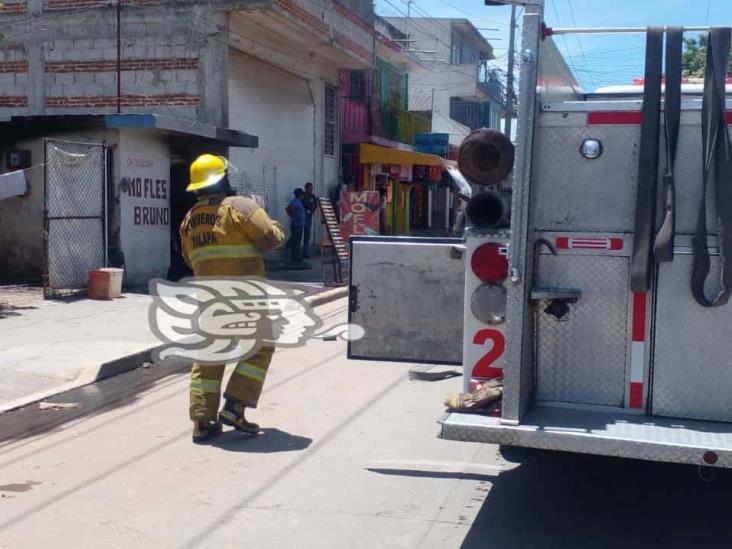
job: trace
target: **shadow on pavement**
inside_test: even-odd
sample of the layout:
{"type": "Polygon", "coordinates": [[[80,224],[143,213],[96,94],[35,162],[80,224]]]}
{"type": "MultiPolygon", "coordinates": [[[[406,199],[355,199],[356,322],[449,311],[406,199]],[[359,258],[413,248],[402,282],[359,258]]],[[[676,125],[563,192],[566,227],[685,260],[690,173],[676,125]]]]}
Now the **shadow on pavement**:
{"type": "Polygon", "coordinates": [[[731,547],[732,523],[729,519],[732,508],[732,471],[718,470],[714,482],[701,481],[697,467],[560,453],[529,452],[525,454],[522,464],[493,478],[493,484],[462,545],[464,549],[535,547],[665,547],[731,547]]]}
{"type": "Polygon", "coordinates": [[[250,436],[233,430],[227,431],[211,441],[210,445],[225,450],[234,452],[259,453],[263,454],[306,450],[312,444],[313,440],[309,438],[291,434],[278,429],[266,428],[258,435],[250,436]]]}
{"type": "MultiPolygon", "coordinates": [[[[115,416],[89,430],[97,429],[111,422],[120,421],[123,417],[139,412],[140,408],[133,406],[143,393],[147,394],[151,391],[164,391],[168,384],[180,381],[190,368],[188,363],[175,360],[168,360],[147,368],[138,368],[46,398],[42,401],[51,404],[60,404],[59,408],[46,411],[39,409],[39,402],[34,402],[22,407],[0,415],[0,456],[4,444],[32,437],[42,432],[51,433],[64,428],[64,424],[84,416],[92,417],[117,408],[127,407],[128,411],[121,416],[115,416]]],[[[178,393],[167,393],[163,398],[154,400],[144,406],[152,406],[163,400],[174,398],[178,393]]]]}
{"type": "Polygon", "coordinates": [[[22,306],[4,305],[0,302],[0,319],[20,316],[23,314],[17,311],[20,311],[34,310],[38,307],[32,306],[22,306]]]}
{"type": "Polygon", "coordinates": [[[366,468],[367,471],[374,473],[393,476],[401,476],[417,478],[448,479],[484,481],[491,481],[494,477],[489,475],[481,474],[457,472],[415,470],[409,469],[394,469],[372,468],[366,468]]]}

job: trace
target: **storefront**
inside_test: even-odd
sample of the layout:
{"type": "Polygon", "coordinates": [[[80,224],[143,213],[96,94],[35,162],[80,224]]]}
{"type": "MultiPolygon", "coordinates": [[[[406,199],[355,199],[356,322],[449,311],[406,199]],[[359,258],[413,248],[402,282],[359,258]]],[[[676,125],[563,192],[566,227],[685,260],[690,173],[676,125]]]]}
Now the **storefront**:
{"type": "Polygon", "coordinates": [[[360,144],[359,151],[360,180],[354,184],[354,191],[378,191],[381,199],[380,218],[380,234],[408,234],[415,231],[449,228],[449,183],[445,182],[445,169],[450,163],[439,156],[398,149],[392,149],[370,144],[360,144]],[[433,207],[441,204],[445,207],[437,209],[438,215],[434,215],[433,207]]]}
{"type": "Polygon", "coordinates": [[[190,161],[203,152],[226,154],[230,147],[254,148],[258,146],[258,138],[238,131],[163,115],[139,114],[110,114],[22,117],[0,124],[6,131],[0,145],[0,173],[23,170],[28,193],[0,202],[0,269],[7,278],[23,280],[39,280],[47,274],[50,255],[58,251],[75,269],[78,263],[80,271],[107,266],[124,267],[126,287],[144,287],[151,278],[177,278],[189,273],[180,254],[178,226],[195,199],[186,190],[190,161]],[[67,174],[73,174],[80,196],[69,192],[62,219],[55,222],[58,237],[44,229],[49,222],[45,206],[47,192],[68,179],[67,174]],[[81,187],[73,167],[87,156],[91,159],[81,187]],[[88,213],[87,187],[91,196],[104,196],[93,216],[88,213]],[[28,159],[25,166],[10,166],[7,160],[14,155],[28,159]],[[52,147],[61,151],[48,160],[45,138],[50,138],[52,147]],[[91,231],[72,220],[90,218],[91,231]],[[98,256],[102,258],[98,264],[87,266],[84,261],[98,256]]]}

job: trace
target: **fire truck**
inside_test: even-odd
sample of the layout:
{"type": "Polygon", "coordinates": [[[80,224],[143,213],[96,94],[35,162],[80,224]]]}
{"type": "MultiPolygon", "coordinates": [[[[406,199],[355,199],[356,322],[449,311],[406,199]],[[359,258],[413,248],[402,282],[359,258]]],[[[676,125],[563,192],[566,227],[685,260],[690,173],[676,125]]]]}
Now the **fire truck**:
{"type": "Polygon", "coordinates": [[[474,390],[487,380],[502,379],[502,399],[489,413],[446,413],[439,420],[440,438],[725,468],[732,467],[732,277],[728,259],[732,218],[732,158],[728,128],[730,99],[725,85],[730,45],[729,28],[663,28],[551,29],[545,24],[542,0],[512,2],[524,6],[516,147],[496,131],[480,130],[467,138],[460,150],[460,171],[479,190],[466,205],[468,227],[460,238],[358,237],[351,240],[349,321],[364,327],[365,337],[349,343],[349,359],[462,365],[465,393],[474,390]],[[646,42],[644,79],[627,88],[583,92],[553,41],[555,36],[580,33],[644,33],[646,42]],[[682,32],[708,33],[707,63],[703,83],[685,84],[681,72],[682,32]],[[511,189],[510,209],[495,188],[497,184],[511,189]]]}

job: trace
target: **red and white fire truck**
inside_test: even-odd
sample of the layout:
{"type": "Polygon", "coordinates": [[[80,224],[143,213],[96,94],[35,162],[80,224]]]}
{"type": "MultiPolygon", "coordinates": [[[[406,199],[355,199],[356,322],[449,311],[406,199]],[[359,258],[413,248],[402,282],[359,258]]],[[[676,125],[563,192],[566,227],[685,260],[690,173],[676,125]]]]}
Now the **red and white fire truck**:
{"type": "Polygon", "coordinates": [[[732,216],[732,164],[727,121],[731,121],[725,81],[730,45],[730,29],[680,28],[548,29],[542,0],[515,2],[524,6],[516,150],[494,132],[477,132],[462,145],[460,169],[480,190],[500,182],[511,189],[510,226],[504,201],[490,190],[476,194],[467,205],[468,226],[462,238],[361,237],[351,240],[350,321],[365,328],[366,337],[349,343],[349,358],[463,365],[465,392],[487,379],[503,377],[503,397],[495,414],[447,413],[439,420],[441,438],[732,468],[732,303],[727,303],[732,286],[732,271],[727,264],[732,216]],[[646,34],[645,79],[628,88],[583,93],[554,44],[552,35],[592,32],[646,34]],[[708,33],[707,69],[702,83],[685,83],[681,76],[682,32],[708,33]]]}

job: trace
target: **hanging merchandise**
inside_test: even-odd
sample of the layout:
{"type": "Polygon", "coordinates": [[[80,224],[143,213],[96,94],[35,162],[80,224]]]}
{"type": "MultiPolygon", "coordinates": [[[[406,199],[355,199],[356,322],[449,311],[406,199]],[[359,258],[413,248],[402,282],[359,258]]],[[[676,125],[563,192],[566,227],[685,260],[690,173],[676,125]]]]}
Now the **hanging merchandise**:
{"type": "Polygon", "coordinates": [[[408,165],[402,165],[400,171],[400,179],[403,181],[411,182],[412,180],[412,167],[408,165]]]}
{"type": "Polygon", "coordinates": [[[428,178],[430,181],[437,182],[442,178],[442,168],[438,166],[430,166],[428,169],[428,178]]]}
{"type": "Polygon", "coordinates": [[[439,189],[440,188],[451,188],[453,183],[452,179],[446,171],[445,171],[440,174],[440,178],[438,182],[439,189]]]}

